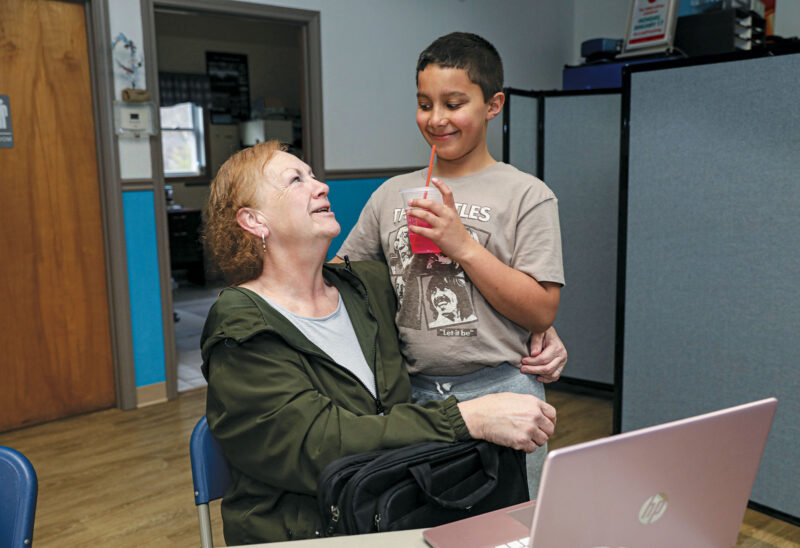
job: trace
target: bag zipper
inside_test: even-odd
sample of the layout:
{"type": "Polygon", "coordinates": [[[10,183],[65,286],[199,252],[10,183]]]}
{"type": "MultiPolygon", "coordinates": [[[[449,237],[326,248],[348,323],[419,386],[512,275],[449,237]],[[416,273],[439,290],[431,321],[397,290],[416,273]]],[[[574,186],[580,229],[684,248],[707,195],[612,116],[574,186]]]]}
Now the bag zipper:
{"type": "Polygon", "coordinates": [[[330,510],[331,518],[325,531],[325,536],[327,537],[332,536],[336,529],[340,516],[340,512],[339,508],[335,505],[331,505],[330,510]]]}
{"type": "Polygon", "coordinates": [[[384,451],[379,450],[371,452],[352,455],[343,459],[347,459],[347,465],[339,465],[334,472],[327,467],[320,473],[319,484],[329,486],[329,491],[326,496],[321,497],[319,501],[322,514],[327,523],[324,535],[329,536],[335,534],[338,529],[345,524],[340,508],[341,496],[334,497],[329,495],[341,495],[347,482],[361,469],[384,451]]]}

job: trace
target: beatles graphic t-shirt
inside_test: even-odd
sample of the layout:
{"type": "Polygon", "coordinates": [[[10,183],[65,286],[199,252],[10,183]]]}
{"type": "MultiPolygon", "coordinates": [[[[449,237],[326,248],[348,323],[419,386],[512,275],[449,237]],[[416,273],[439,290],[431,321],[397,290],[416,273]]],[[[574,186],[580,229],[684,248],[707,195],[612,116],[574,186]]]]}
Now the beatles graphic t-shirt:
{"type": "MultiPolygon", "coordinates": [[[[443,254],[415,254],[411,252],[400,189],[425,185],[426,173],[424,169],[389,179],[374,192],[337,255],[352,260],[384,260],[388,265],[399,304],[396,320],[404,356],[410,372],[432,375],[460,375],[506,362],[517,364],[529,351],[527,344],[530,335],[526,329],[500,315],[479,293],[459,265],[443,254]]],[[[542,181],[505,163],[496,163],[478,173],[455,179],[442,179],[452,190],[459,215],[468,232],[500,261],[542,282],[564,283],[560,229],[556,196],[542,181]]]]}

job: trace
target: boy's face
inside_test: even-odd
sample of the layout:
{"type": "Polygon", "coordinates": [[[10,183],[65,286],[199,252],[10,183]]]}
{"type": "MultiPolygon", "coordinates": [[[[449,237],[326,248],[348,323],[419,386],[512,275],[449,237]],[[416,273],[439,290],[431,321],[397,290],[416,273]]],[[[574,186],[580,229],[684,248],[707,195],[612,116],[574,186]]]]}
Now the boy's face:
{"type": "Polygon", "coordinates": [[[504,95],[498,92],[487,104],[484,100],[481,88],[470,80],[465,69],[447,68],[431,64],[418,73],[418,93],[417,124],[423,136],[430,145],[436,145],[438,158],[445,161],[468,161],[470,156],[482,155],[486,150],[485,136],[488,121],[498,114],[502,107],[504,95]]]}

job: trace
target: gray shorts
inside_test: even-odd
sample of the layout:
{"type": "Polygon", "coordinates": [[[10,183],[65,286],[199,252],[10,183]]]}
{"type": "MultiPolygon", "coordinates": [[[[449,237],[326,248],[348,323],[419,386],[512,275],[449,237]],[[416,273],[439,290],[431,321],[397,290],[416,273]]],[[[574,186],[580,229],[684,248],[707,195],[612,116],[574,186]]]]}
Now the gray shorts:
{"type": "MultiPolygon", "coordinates": [[[[489,394],[503,392],[530,394],[546,402],[544,385],[536,379],[536,375],[521,374],[518,367],[506,363],[495,367],[487,367],[472,373],[458,376],[434,376],[419,374],[411,376],[413,402],[422,405],[433,400],[443,400],[452,395],[460,401],[465,401],[489,394]]],[[[526,456],[527,477],[530,497],[534,499],[537,495],[540,476],[547,449],[546,444],[526,456]]]]}

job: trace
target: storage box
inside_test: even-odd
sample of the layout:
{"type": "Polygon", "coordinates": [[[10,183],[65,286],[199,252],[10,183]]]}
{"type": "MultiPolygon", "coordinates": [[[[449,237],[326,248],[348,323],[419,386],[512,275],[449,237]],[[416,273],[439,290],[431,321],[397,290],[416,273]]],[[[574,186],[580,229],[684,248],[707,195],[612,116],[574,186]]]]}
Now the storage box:
{"type": "Polygon", "coordinates": [[[293,126],[293,120],[250,120],[240,123],[240,132],[242,144],[246,146],[251,146],[257,143],[277,139],[282,143],[291,144],[294,142],[293,126]]]}

